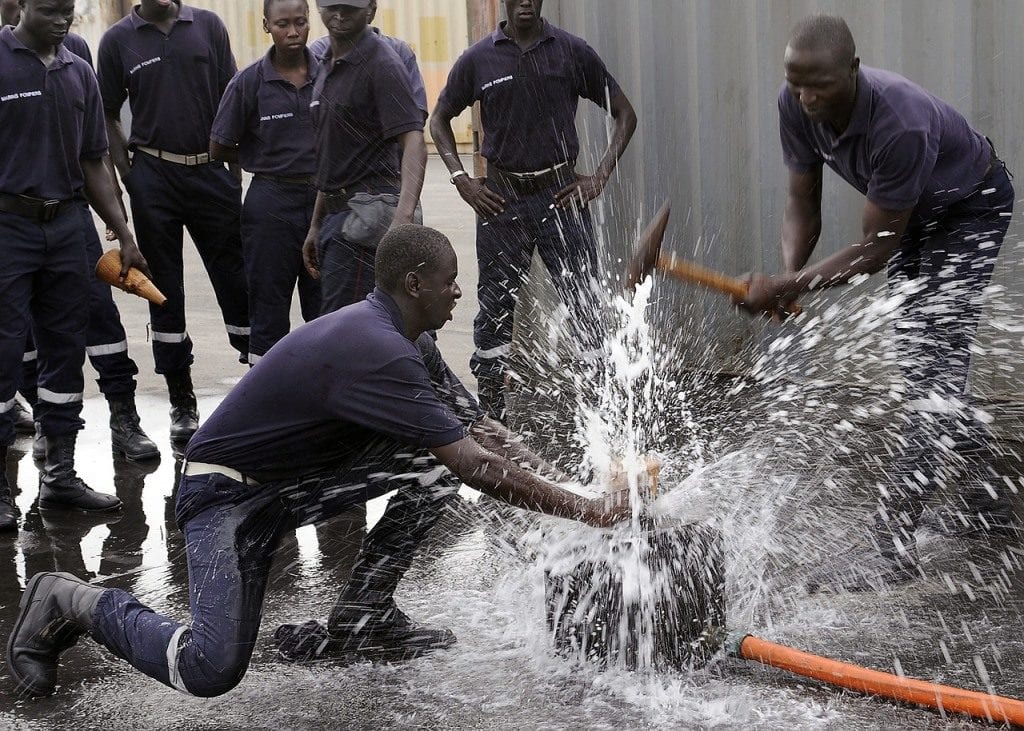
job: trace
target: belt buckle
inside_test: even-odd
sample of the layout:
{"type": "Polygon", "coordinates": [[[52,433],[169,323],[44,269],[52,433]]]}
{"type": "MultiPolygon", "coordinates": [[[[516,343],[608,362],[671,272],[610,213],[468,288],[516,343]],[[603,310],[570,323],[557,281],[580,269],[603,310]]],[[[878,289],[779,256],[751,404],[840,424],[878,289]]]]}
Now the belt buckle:
{"type": "Polygon", "coordinates": [[[185,155],[185,166],[195,166],[199,164],[198,159],[199,156],[195,154],[185,155]]]}
{"type": "Polygon", "coordinates": [[[39,219],[42,222],[50,222],[56,218],[60,209],[61,200],[57,199],[49,199],[42,202],[40,210],[39,219]]]}

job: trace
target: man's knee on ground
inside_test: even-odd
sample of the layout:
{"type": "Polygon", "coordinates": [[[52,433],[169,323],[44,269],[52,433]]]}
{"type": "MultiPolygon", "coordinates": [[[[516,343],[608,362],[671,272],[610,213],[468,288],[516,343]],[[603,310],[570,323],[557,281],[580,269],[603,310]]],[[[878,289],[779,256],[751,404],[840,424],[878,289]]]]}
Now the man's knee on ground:
{"type": "Polygon", "coordinates": [[[220,668],[206,667],[200,672],[193,672],[183,679],[184,685],[190,695],[206,698],[216,697],[227,693],[235,688],[244,677],[247,670],[248,664],[244,663],[240,665],[226,666],[220,668]]]}

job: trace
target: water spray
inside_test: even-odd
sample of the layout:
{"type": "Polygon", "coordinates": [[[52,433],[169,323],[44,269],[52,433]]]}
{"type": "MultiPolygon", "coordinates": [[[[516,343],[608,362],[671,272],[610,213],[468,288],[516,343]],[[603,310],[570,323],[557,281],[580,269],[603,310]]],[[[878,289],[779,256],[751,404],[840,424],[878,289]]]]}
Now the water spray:
{"type": "MultiPolygon", "coordinates": [[[[857,692],[967,716],[990,722],[1024,726],[1024,701],[894,675],[812,654],[746,634],[726,636],[722,535],[720,530],[700,522],[660,527],[647,509],[658,492],[658,470],[637,453],[635,439],[630,444],[630,459],[619,464],[639,505],[628,531],[606,531],[599,540],[573,546],[550,559],[546,573],[547,620],[559,651],[603,664],[616,664],[634,670],[687,670],[701,667],[724,646],[725,653],[857,692]]],[[[631,291],[654,270],[737,297],[746,294],[746,283],[688,262],[676,262],[659,254],[671,209],[667,201],[643,233],[627,272],[627,288],[631,291]]],[[[614,488],[616,476],[614,467],[605,478],[614,488]]],[[[800,312],[798,306],[792,305],[790,313],[800,312]]]]}

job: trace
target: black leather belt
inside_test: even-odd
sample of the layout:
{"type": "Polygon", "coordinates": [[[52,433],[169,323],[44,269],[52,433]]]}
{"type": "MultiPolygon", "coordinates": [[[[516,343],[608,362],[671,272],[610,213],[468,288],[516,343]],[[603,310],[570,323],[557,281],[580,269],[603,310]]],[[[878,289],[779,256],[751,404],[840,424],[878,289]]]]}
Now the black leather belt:
{"type": "Polygon", "coordinates": [[[254,177],[267,180],[273,182],[286,184],[311,186],[315,183],[312,175],[300,176],[289,176],[266,173],[256,173],[254,177]]]}
{"type": "Polygon", "coordinates": [[[50,222],[56,218],[71,207],[76,199],[45,199],[22,195],[16,195],[4,193],[0,193],[0,211],[14,214],[40,222],[50,222]]]}
{"type": "Polygon", "coordinates": [[[549,188],[561,182],[571,176],[574,168],[570,163],[565,162],[540,171],[521,173],[503,170],[489,163],[487,170],[487,176],[509,190],[520,193],[529,194],[549,188]]]}

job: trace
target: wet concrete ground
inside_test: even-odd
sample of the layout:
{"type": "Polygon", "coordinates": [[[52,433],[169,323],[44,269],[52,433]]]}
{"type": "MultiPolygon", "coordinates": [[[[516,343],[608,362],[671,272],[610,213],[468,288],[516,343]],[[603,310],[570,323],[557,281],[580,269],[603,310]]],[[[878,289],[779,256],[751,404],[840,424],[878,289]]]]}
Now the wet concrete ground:
{"type": "MultiPolygon", "coordinates": [[[[320,528],[304,528],[280,549],[267,599],[261,637],[246,679],[228,696],[206,700],[187,697],[149,680],[86,638],[64,656],[59,693],[49,699],[15,700],[5,668],[0,673],[0,727],[22,729],[77,728],[217,729],[312,728],[539,729],[612,728],[972,728],[972,722],[842,692],[724,657],[700,674],[645,674],[581,667],[553,654],[544,624],[543,577],[533,554],[538,526],[562,530],[561,521],[541,520],[473,498],[461,502],[439,525],[398,591],[399,604],[417,620],[451,626],[460,640],[452,650],[399,665],[286,665],[277,660],[270,637],[278,623],[325,616],[348,569],[366,523],[381,513],[379,500],[363,514],[341,516],[320,528]]],[[[733,628],[872,667],[1024,698],[1024,642],[1021,638],[1023,552],[1017,539],[921,536],[929,577],[897,590],[859,595],[807,596],[800,583],[809,567],[839,561],[867,518],[875,431],[868,424],[841,449],[829,449],[826,435],[812,448],[769,459],[776,435],[723,427],[757,406],[756,391],[725,398],[731,384],[691,383],[703,398],[691,404],[697,429],[721,437],[709,441],[706,498],[722,515],[728,555],[729,620],[733,628]]],[[[0,537],[0,637],[6,640],[25,578],[40,570],[64,570],[131,591],[158,611],[184,618],[187,614],[187,583],[181,537],[173,523],[172,500],[179,467],[167,442],[168,416],[162,384],[152,374],[141,303],[118,294],[129,332],[131,351],[141,367],[139,404],[145,429],[159,442],[163,456],[158,465],[135,465],[111,458],[104,400],[91,391],[85,406],[86,429],[80,437],[78,470],[95,489],[116,490],[126,507],[118,520],[108,522],[33,509],[38,473],[23,437],[8,462],[8,476],[17,483],[24,525],[17,537],[0,537]]],[[[425,202],[427,220],[453,236],[462,261],[464,300],[442,335],[442,347],[454,369],[472,385],[467,372],[473,302],[472,219],[432,159],[425,202]]],[[[197,353],[196,381],[202,413],[208,415],[243,371],[226,347],[222,326],[193,251],[189,322],[197,353]]],[[[516,401],[535,446],[554,456],[570,452],[563,419],[545,419],[560,406],[525,392],[516,401]]],[[[690,450],[692,434],[681,428],[668,439],[668,452],[690,450]]],[[[1004,459],[993,468],[1016,481],[1020,466],[1004,459]]],[[[686,478],[671,461],[665,477],[669,484],[686,478]]]]}

